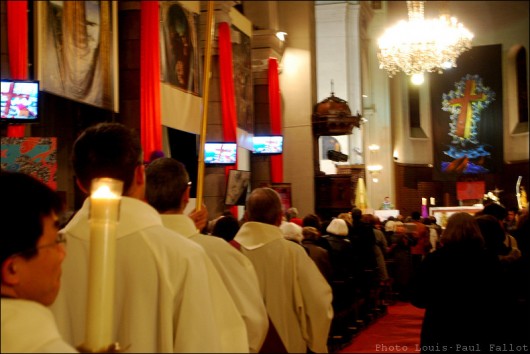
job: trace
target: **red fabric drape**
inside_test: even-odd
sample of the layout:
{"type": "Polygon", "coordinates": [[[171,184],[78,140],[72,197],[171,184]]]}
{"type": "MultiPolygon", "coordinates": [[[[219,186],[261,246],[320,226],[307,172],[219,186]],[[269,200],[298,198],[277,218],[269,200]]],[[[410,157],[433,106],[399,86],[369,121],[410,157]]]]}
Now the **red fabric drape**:
{"type": "MultiPolygon", "coordinates": [[[[220,78],[221,103],[222,107],[223,131],[223,137],[225,142],[237,142],[237,118],[235,100],[235,93],[233,77],[232,56],[232,48],[230,30],[230,25],[225,22],[221,22],[218,27],[219,64],[220,78]]],[[[226,167],[226,178],[228,178],[229,170],[234,169],[234,167],[226,167]]],[[[232,206],[231,210],[233,214],[237,216],[237,208],[232,206]]]]}
{"type": "Polygon", "coordinates": [[[162,149],[162,133],[160,99],[160,64],[159,41],[159,8],[158,1],[141,1],[141,41],[140,55],[141,59],[140,76],[140,115],[141,141],[144,152],[144,159],[148,159],[150,155],[153,151],[162,149]]]}
{"type": "MultiPolygon", "coordinates": [[[[269,58],[268,62],[269,104],[269,109],[271,132],[274,135],[282,135],[282,119],[281,114],[280,91],[279,84],[278,63],[276,58],[269,58]]],[[[271,179],[272,183],[283,183],[283,154],[271,156],[271,179]]]]}
{"type": "MultiPolygon", "coordinates": [[[[28,24],[27,1],[19,1],[7,0],[7,34],[10,75],[12,79],[24,80],[28,78],[28,24]]],[[[7,137],[25,137],[25,125],[19,124],[10,124],[7,128],[7,137]]]]}

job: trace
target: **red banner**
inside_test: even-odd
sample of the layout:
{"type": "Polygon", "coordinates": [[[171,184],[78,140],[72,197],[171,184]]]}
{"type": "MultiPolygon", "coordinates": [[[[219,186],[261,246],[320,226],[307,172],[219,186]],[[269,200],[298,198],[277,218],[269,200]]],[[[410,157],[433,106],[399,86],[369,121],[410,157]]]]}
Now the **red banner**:
{"type": "MultiPolygon", "coordinates": [[[[278,63],[275,58],[269,58],[268,63],[269,100],[269,105],[271,132],[274,135],[282,135],[281,101],[279,84],[278,63]]],[[[271,179],[272,183],[279,183],[283,182],[283,155],[277,155],[271,156],[271,179]]]]}
{"type": "MultiPolygon", "coordinates": [[[[9,61],[10,73],[12,79],[24,80],[28,78],[28,26],[27,1],[7,1],[7,24],[9,61]]],[[[7,137],[24,137],[25,133],[25,125],[18,124],[16,125],[10,124],[7,128],[7,137]]]]}
{"type": "Polygon", "coordinates": [[[140,78],[141,86],[140,90],[141,100],[140,98],[141,141],[144,152],[144,158],[147,160],[152,152],[162,149],[162,133],[161,118],[160,95],[160,70],[159,41],[159,13],[158,2],[142,1],[141,6],[141,59],[140,78]]]}
{"type": "Polygon", "coordinates": [[[460,200],[483,199],[485,192],[485,181],[475,181],[471,182],[456,182],[457,190],[457,199],[460,200]]]}

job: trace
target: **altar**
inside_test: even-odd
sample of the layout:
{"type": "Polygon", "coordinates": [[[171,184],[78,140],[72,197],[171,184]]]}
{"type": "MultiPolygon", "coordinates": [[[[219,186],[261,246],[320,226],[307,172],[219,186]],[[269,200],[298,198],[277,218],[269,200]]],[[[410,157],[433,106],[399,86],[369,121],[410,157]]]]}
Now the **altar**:
{"type": "Polygon", "coordinates": [[[386,220],[391,216],[395,218],[399,215],[399,210],[389,209],[391,210],[374,210],[374,215],[378,217],[379,217],[380,221],[382,222],[386,220]]]}
{"type": "Polygon", "coordinates": [[[472,206],[463,206],[441,207],[431,207],[429,211],[430,215],[434,216],[437,220],[437,224],[444,228],[446,227],[447,221],[450,216],[455,213],[460,212],[465,212],[472,215],[484,209],[482,204],[477,204],[472,206]]]}

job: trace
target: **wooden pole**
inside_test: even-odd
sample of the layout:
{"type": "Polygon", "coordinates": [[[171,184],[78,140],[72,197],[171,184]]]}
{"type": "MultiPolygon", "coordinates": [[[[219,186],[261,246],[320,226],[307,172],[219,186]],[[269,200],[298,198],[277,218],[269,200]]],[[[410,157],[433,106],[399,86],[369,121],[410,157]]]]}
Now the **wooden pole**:
{"type": "Polygon", "coordinates": [[[206,40],[204,60],[204,66],[203,95],[202,118],[200,137],[200,147],[198,161],[197,189],[196,208],[197,212],[202,209],[205,164],[204,161],[204,150],[206,141],[207,119],[209,99],[209,87],[211,72],[211,59],[212,43],[214,31],[213,21],[214,5],[215,1],[207,1],[208,5],[207,13],[206,36],[206,40]]]}

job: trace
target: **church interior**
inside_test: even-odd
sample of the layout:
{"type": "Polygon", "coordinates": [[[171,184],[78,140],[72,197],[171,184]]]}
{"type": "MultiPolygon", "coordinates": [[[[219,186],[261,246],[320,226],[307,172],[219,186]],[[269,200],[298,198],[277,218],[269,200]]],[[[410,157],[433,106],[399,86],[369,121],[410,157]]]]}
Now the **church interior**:
{"type": "MultiPolygon", "coordinates": [[[[31,173],[60,193],[70,216],[80,209],[86,197],[77,185],[70,157],[74,141],[84,129],[101,122],[118,122],[134,129],[141,138],[145,165],[158,156],[172,157],[185,164],[192,183],[190,209],[201,199],[213,221],[229,210],[241,220],[245,212],[245,199],[254,188],[271,187],[280,194],[284,209],[297,208],[299,218],[312,213],[327,221],[356,207],[383,219],[420,212],[425,217],[433,215],[442,227],[451,213],[481,211],[485,199],[494,200],[509,209],[529,208],[525,193],[530,187],[528,107],[529,63],[529,1],[424,1],[420,15],[431,18],[443,15],[455,17],[471,34],[470,42],[460,47],[451,67],[428,69],[412,67],[435,59],[419,55],[406,69],[384,61],[380,37],[400,20],[413,19],[405,1],[242,1],[131,1],[71,2],[77,11],[68,12],[62,1],[29,1],[22,12],[10,9],[7,1],[0,2],[1,33],[2,118],[0,124],[2,169],[31,173]],[[32,94],[14,92],[15,82],[32,82],[32,94]],[[213,26],[209,36],[208,5],[213,2],[213,26]],[[413,73],[421,73],[422,83],[411,83],[413,73]],[[222,157],[212,161],[209,154],[222,157]]],[[[339,335],[335,342],[330,336],[330,352],[358,352],[345,350],[339,335]]],[[[385,304],[396,304],[390,288],[386,287],[385,304]]]]}
{"type": "MultiPolygon", "coordinates": [[[[350,1],[224,1],[215,3],[215,23],[228,20],[233,50],[234,102],[237,124],[229,140],[237,143],[237,164],[228,168],[251,172],[249,190],[259,186],[272,185],[286,193],[285,204],[298,208],[301,216],[315,212],[324,217],[350,210],[355,203],[358,187],[365,187],[361,197],[363,209],[376,210],[387,195],[404,216],[420,209],[425,198],[430,208],[471,206],[479,202],[480,195],[495,191],[505,207],[517,206],[517,181],[521,176],[520,186],[528,188],[528,2],[429,1],[425,3],[425,17],[446,13],[456,17],[473,33],[472,46],[457,61],[457,66],[442,73],[426,73],[424,84],[417,86],[409,84],[409,76],[400,71],[390,79],[388,70],[381,69],[377,56],[377,39],[386,28],[407,16],[406,2],[350,1]],[[473,61],[473,70],[481,62],[492,79],[482,85],[495,91],[492,104],[482,112],[497,123],[477,123],[479,146],[486,146],[482,159],[490,166],[478,173],[442,173],[440,165],[448,162],[450,113],[442,111],[441,95],[454,91],[466,68],[464,60],[473,61]],[[283,138],[283,153],[279,155],[259,155],[253,152],[252,137],[280,134],[283,138]],[[269,58],[276,58],[280,94],[277,123],[273,122],[270,98],[269,58]],[[329,111],[329,97],[344,102],[337,113],[329,111]],[[329,149],[343,154],[331,160],[326,154],[329,149]],[[475,196],[457,195],[459,185],[475,196]],[[277,31],[285,34],[282,41],[276,35],[277,31]]],[[[202,117],[201,86],[204,76],[196,70],[190,77],[191,92],[177,87],[165,73],[168,57],[164,41],[160,38],[161,81],[155,128],[145,126],[146,114],[142,107],[143,58],[142,1],[128,1],[115,3],[110,11],[112,35],[107,43],[107,59],[101,62],[108,66],[98,100],[91,87],[88,95],[58,87],[57,78],[41,68],[48,66],[67,67],[43,55],[51,35],[45,36],[42,4],[29,2],[27,28],[27,71],[25,79],[40,80],[38,124],[24,124],[22,138],[51,137],[56,139],[52,176],[57,190],[62,193],[69,210],[77,210],[84,197],[76,188],[69,160],[70,147],[81,130],[102,120],[121,122],[139,131],[153,129],[158,139],[154,146],[144,147],[146,160],[154,149],[184,162],[196,181],[202,117]]],[[[216,29],[213,40],[205,142],[228,142],[223,100],[219,51],[219,35],[216,29]]],[[[228,178],[225,167],[213,164],[205,167],[204,200],[212,219],[224,212],[228,178]]],[[[181,4],[188,15],[195,18],[194,42],[198,47],[194,65],[201,69],[205,43],[204,28],[205,2],[188,1],[181,4]]],[[[2,78],[13,79],[8,40],[7,8],[2,2],[2,78]]],[[[1,136],[7,138],[10,124],[2,119],[1,136]]],[[[160,16],[165,16],[169,2],[160,2],[160,16]]],[[[239,204],[236,211],[242,216],[245,207],[239,204]]]]}

